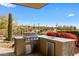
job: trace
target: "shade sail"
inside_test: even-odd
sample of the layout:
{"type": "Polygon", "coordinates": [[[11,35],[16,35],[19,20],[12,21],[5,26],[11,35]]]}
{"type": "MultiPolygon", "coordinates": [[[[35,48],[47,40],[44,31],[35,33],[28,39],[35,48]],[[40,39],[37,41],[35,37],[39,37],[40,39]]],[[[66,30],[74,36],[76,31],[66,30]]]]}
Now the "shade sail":
{"type": "Polygon", "coordinates": [[[48,4],[46,3],[15,3],[15,4],[27,7],[35,8],[38,9],[43,7],[48,4]]]}

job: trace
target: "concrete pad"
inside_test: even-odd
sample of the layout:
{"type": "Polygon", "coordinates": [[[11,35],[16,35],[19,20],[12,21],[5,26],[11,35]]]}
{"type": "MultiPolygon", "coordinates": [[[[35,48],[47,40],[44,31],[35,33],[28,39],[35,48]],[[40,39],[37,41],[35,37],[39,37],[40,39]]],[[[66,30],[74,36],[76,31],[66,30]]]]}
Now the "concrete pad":
{"type": "Polygon", "coordinates": [[[79,53],[78,53],[73,56],[79,56],[79,53]]]}
{"type": "Polygon", "coordinates": [[[14,54],[14,50],[10,48],[4,48],[0,47],[0,56],[10,56],[14,54]]]}

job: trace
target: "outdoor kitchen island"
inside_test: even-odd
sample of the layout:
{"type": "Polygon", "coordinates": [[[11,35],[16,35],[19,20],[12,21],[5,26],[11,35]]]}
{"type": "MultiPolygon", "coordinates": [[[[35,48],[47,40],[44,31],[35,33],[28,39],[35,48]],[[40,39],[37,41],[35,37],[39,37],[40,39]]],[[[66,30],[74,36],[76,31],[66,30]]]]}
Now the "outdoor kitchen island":
{"type": "Polygon", "coordinates": [[[42,35],[37,36],[39,37],[40,45],[40,52],[45,55],[54,56],[73,56],[74,54],[74,40],[70,39],[62,38],[50,36],[42,35]]]}
{"type": "MultiPolygon", "coordinates": [[[[42,57],[43,56],[73,56],[74,54],[74,40],[70,39],[62,38],[49,36],[43,35],[38,35],[38,40],[33,40],[33,43],[35,41],[36,42],[33,47],[32,46],[31,51],[34,46],[35,46],[36,49],[35,50],[37,49],[39,53],[40,51],[42,57]]],[[[25,53],[27,49],[26,50],[27,45],[26,47],[27,43],[26,45],[25,40],[22,36],[21,38],[15,38],[15,43],[16,41],[15,46],[15,54],[18,55],[26,55],[24,54],[28,55],[25,53]]],[[[33,45],[32,43],[29,45],[33,45]]]]}

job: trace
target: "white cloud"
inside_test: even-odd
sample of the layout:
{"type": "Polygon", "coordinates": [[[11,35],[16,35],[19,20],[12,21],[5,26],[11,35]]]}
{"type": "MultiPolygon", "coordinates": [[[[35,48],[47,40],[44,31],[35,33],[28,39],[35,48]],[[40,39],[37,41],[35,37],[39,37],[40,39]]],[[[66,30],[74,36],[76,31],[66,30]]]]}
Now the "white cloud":
{"type": "Polygon", "coordinates": [[[17,7],[15,5],[8,3],[0,3],[0,5],[10,8],[8,7],[17,7]]]}
{"type": "Polygon", "coordinates": [[[68,14],[69,17],[75,16],[75,14],[73,13],[68,14]]]}

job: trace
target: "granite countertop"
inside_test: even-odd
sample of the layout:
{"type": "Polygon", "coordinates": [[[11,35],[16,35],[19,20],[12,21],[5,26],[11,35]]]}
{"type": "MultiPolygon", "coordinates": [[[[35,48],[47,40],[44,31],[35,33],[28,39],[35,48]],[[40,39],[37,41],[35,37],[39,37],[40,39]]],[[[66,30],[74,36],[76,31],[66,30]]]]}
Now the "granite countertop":
{"type": "Polygon", "coordinates": [[[56,37],[44,35],[38,35],[39,38],[44,38],[48,40],[50,40],[62,42],[74,41],[76,41],[72,39],[62,38],[56,37]]]}
{"type": "MultiPolygon", "coordinates": [[[[39,38],[44,38],[48,40],[56,41],[63,42],[74,41],[76,40],[71,39],[63,38],[51,36],[43,35],[38,35],[39,38]]],[[[15,39],[23,39],[23,36],[16,36],[15,39]]]]}
{"type": "Polygon", "coordinates": [[[16,36],[15,39],[23,39],[23,36],[16,36]]]}

